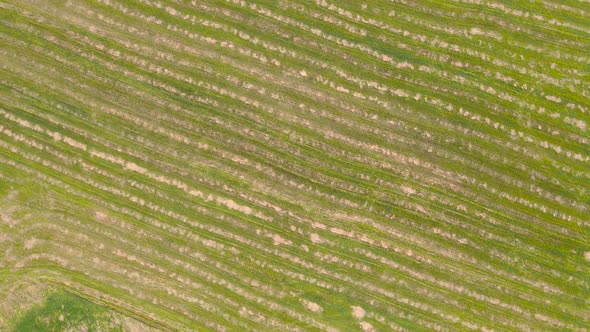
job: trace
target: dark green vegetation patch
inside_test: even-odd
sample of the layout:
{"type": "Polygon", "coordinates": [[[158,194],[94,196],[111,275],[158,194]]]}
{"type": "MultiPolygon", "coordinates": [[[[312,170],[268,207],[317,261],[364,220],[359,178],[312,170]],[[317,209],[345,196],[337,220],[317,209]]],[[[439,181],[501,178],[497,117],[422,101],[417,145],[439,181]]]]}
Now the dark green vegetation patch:
{"type": "Polygon", "coordinates": [[[13,330],[15,332],[85,331],[92,332],[104,331],[113,332],[123,331],[122,325],[108,308],[96,304],[76,295],[66,292],[57,292],[50,295],[42,305],[33,306],[16,324],[13,330]]]}

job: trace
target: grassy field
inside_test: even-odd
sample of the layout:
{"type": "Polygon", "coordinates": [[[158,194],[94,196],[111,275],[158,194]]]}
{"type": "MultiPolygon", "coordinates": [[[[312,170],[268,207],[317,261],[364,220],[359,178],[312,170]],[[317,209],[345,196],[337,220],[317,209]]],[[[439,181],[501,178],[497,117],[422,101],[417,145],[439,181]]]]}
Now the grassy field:
{"type": "Polygon", "coordinates": [[[244,1],[116,0],[0,0],[0,330],[30,331],[35,324],[41,330],[156,331],[590,331],[590,3],[586,0],[509,1],[503,0],[244,1]]]}
{"type": "Polygon", "coordinates": [[[122,324],[116,322],[110,314],[105,308],[68,293],[56,293],[50,295],[47,300],[42,306],[34,307],[22,318],[14,324],[14,330],[19,331],[80,331],[84,330],[89,331],[122,331],[122,324]]]}

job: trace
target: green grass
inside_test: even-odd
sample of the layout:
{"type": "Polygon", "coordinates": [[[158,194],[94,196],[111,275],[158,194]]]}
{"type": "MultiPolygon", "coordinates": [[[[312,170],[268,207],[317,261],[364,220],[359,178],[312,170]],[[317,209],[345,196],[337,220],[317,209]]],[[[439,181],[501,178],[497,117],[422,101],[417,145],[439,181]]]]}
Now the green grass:
{"type": "Polygon", "coordinates": [[[172,331],[399,330],[492,330],[584,331],[590,320],[590,223],[590,151],[589,80],[590,14],[581,1],[467,4],[460,1],[421,1],[409,4],[392,1],[192,1],[6,1],[1,3],[0,26],[0,330],[38,299],[29,290],[39,282],[67,292],[35,308],[22,324],[55,323],[55,301],[67,300],[73,307],[72,324],[107,316],[131,317],[150,327],[172,331]],[[363,307],[364,317],[355,316],[352,307],[363,307]]]}
{"type": "Polygon", "coordinates": [[[58,292],[50,295],[43,304],[31,308],[15,325],[12,331],[17,332],[53,332],[70,330],[71,331],[79,331],[83,330],[91,332],[102,331],[111,331],[109,332],[123,331],[121,324],[116,322],[109,309],[95,304],[81,297],[65,292],[58,292]]]}

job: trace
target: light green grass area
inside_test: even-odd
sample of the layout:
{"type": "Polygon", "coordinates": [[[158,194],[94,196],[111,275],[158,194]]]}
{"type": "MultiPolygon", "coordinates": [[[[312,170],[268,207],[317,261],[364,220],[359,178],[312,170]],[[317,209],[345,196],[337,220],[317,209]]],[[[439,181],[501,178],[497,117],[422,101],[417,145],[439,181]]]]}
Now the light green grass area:
{"type": "Polygon", "coordinates": [[[11,330],[16,320],[23,324],[50,324],[40,329],[55,330],[105,329],[183,331],[587,331],[590,327],[590,8],[584,0],[546,1],[326,1],[32,0],[0,0],[0,330],[11,330]]]}

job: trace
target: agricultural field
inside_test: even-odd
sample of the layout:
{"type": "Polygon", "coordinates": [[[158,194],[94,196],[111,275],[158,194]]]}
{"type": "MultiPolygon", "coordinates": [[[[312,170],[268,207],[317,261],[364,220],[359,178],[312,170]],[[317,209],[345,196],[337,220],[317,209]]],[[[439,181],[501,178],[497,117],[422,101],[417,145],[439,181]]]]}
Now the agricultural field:
{"type": "Polygon", "coordinates": [[[384,0],[350,1],[318,0],[205,1],[165,0],[0,0],[0,331],[589,331],[590,323],[590,6],[589,0],[384,0]]]}

